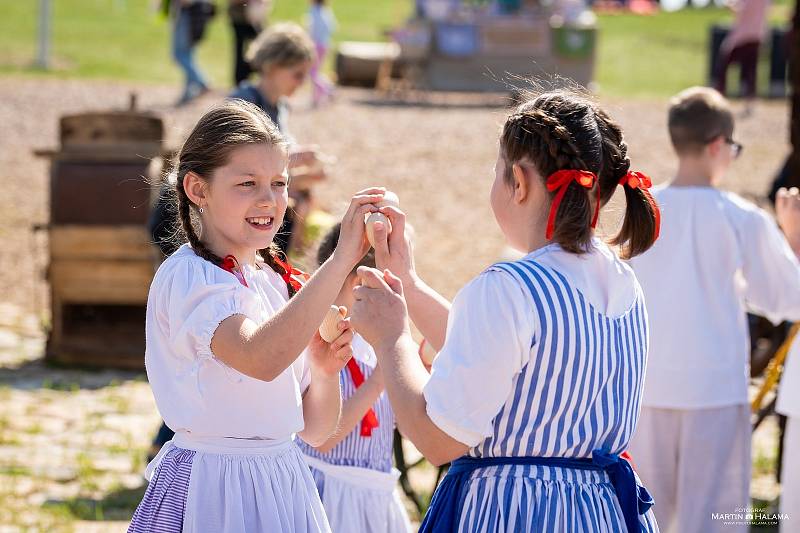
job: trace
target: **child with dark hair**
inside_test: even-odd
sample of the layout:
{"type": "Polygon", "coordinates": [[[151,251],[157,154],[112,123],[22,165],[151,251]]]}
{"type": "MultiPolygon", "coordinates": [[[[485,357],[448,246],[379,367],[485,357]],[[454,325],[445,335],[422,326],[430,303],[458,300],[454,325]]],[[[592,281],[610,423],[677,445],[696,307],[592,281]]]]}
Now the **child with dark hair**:
{"type": "Polygon", "coordinates": [[[640,425],[630,447],[643,480],[652,488],[660,504],[655,511],[664,530],[692,533],[748,531],[747,523],[729,524],[713,518],[712,513],[730,513],[750,506],[751,452],[751,414],[748,400],[749,332],[746,312],[751,311],[775,321],[800,319],[800,263],[770,214],[733,193],[718,188],[743,147],[735,140],[733,112],[725,98],[712,88],[692,87],[673,97],[668,114],[669,134],[679,163],[673,180],[654,189],[654,195],[664,208],[663,236],[654,247],[631,262],[644,291],[651,320],[651,350],[640,425]]]}
{"type": "Polygon", "coordinates": [[[436,491],[420,531],[543,532],[658,531],[649,494],[640,485],[629,463],[621,457],[636,429],[648,350],[648,324],[642,291],[632,270],[602,241],[593,235],[600,209],[622,185],[628,202],[621,231],[614,240],[627,258],[646,251],[658,237],[659,209],[647,190],[651,181],[643,174],[632,171],[620,128],[602,109],[568,92],[550,92],[524,102],[506,119],[500,140],[490,201],[496,220],[509,244],[528,255],[518,261],[494,264],[459,291],[452,305],[418,278],[405,231],[405,214],[393,207],[380,208],[391,223],[391,233],[380,223],[375,224],[376,262],[383,271],[360,267],[361,286],[355,288],[352,325],[375,349],[399,428],[434,465],[453,463],[436,491]],[[439,352],[428,375],[409,335],[409,315],[423,335],[439,352]]]}
{"type": "Polygon", "coordinates": [[[180,150],[177,163],[177,212],[188,241],[160,265],[151,285],[147,306],[145,363],[159,412],[176,434],[146,469],[150,483],[128,529],[133,532],[220,532],[330,531],[314,482],[293,438],[295,434],[317,446],[326,441],[338,425],[341,403],[338,373],[351,357],[353,333],[347,319],[340,324],[338,337],[329,343],[321,339],[317,330],[349,273],[368,250],[363,219],[383,198],[384,189],[367,189],[355,195],[343,220],[340,240],[335,253],[307,281],[283,259],[272,242],[287,208],[287,152],[284,140],[271,120],[257,106],[238,100],[215,106],[200,119],[180,150]]]}
{"type": "MultiPolygon", "coordinates": [[[[298,445],[311,469],[332,529],[335,533],[360,532],[407,533],[412,528],[396,488],[399,473],[392,465],[394,428],[394,414],[384,389],[383,378],[373,348],[355,332],[352,342],[352,357],[340,374],[343,402],[341,420],[336,432],[321,445],[313,445],[299,439],[298,445]]],[[[319,248],[317,258],[319,265],[324,264],[336,250],[340,237],[341,224],[337,224],[323,239],[319,248]]],[[[334,304],[350,309],[353,303],[353,288],[359,283],[355,268],[346,279],[334,304]]],[[[369,251],[357,266],[375,267],[374,251],[369,251]]]]}

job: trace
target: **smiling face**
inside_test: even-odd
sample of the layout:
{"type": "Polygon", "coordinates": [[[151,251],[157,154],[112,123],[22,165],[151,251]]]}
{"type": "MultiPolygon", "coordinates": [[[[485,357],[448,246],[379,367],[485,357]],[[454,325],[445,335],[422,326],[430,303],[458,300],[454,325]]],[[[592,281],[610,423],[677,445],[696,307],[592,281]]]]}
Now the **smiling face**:
{"type": "Polygon", "coordinates": [[[206,181],[194,174],[187,175],[186,194],[202,208],[202,238],[209,248],[222,257],[231,253],[242,263],[251,263],[254,259],[256,251],[268,247],[283,222],[288,200],[287,153],[282,147],[262,143],[241,145],[232,150],[226,164],[214,170],[210,180],[206,181]]]}

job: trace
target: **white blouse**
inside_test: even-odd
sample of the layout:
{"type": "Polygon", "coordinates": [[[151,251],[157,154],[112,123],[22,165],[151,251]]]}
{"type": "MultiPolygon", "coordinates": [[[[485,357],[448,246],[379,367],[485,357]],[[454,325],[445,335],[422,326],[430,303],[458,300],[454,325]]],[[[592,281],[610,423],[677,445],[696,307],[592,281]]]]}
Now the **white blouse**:
{"type": "Polygon", "coordinates": [[[249,287],[242,285],[234,275],[196,255],[186,243],[160,266],[150,287],[146,318],[146,370],[159,411],[167,425],[178,433],[184,432],[193,437],[227,437],[247,439],[285,439],[303,429],[302,394],[310,384],[310,371],[303,352],[292,365],[272,381],[268,382],[248,377],[217,359],[211,351],[211,340],[219,324],[231,315],[242,314],[260,325],[273,316],[288,302],[287,288],[281,276],[265,265],[258,269],[244,264],[243,271],[249,287]]]}

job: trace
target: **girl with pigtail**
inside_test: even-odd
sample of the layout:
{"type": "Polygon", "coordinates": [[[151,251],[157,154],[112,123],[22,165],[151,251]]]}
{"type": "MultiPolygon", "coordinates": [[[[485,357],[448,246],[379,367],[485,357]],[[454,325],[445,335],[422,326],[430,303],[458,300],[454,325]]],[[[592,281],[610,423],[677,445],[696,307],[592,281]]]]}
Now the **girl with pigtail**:
{"type": "Polygon", "coordinates": [[[145,358],[148,376],[160,414],[176,434],[146,469],[149,487],[134,515],[129,532],[219,532],[330,531],[313,479],[293,440],[295,433],[316,446],[326,441],[338,425],[341,407],[339,372],[351,356],[353,332],[347,319],[339,325],[339,337],[327,344],[317,331],[348,275],[369,249],[364,234],[364,218],[383,197],[384,189],[367,189],[355,194],[343,219],[339,243],[332,255],[310,278],[295,270],[279,256],[272,241],[287,211],[287,148],[277,128],[256,105],[234,99],[212,109],[202,117],[181,148],[177,164],[177,211],[188,241],[161,264],[152,283],[147,306],[145,358]]]}
{"type": "Polygon", "coordinates": [[[497,223],[511,246],[527,253],[521,260],[492,265],[460,291],[451,304],[422,281],[415,271],[411,246],[404,235],[405,214],[391,206],[380,209],[390,220],[392,230],[376,224],[376,264],[381,270],[359,267],[361,285],[355,288],[351,324],[375,350],[400,431],[435,465],[452,464],[434,496],[420,531],[657,532],[652,499],[622,455],[637,424],[648,349],[648,322],[641,289],[631,269],[594,232],[600,210],[621,185],[628,201],[622,228],[612,241],[627,259],[648,249],[658,236],[659,209],[647,190],[651,182],[644,174],[632,172],[619,126],[603,111],[582,98],[565,92],[550,92],[526,101],[507,119],[502,130],[490,200],[497,223]],[[409,317],[438,351],[430,375],[422,365],[409,332],[409,317]]]}

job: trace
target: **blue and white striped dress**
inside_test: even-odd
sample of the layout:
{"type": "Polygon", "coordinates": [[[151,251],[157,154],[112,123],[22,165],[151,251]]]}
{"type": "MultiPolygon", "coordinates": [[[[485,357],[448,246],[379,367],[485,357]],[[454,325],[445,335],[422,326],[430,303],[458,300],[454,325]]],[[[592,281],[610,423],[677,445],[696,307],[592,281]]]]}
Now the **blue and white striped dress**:
{"type": "MultiPolygon", "coordinates": [[[[324,454],[298,438],[297,444],[304,454],[333,465],[366,468],[383,472],[390,472],[392,468],[393,439],[395,424],[394,413],[389,402],[388,396],[384,390],[372,407],[379,421],[379,426],[374,429],[370,437],[361,437],[359,425],[331,450],[324,454]]],[[[356,335],[352,345],[355,359],[366,381],[375,370],[377,359],[372,349],[361,337],[356,335]]],[[[346,366],[340,372],[340,383],[343,402],[355,393],[356,387],[346,366]]],[[[317,479],[318,487],[321,495],[324,490],[317,479]]]]}
{"type": "MultiPolygon", "coordinates": [[[[469,457],[545,457],[590,458],[594,449],[615,453],[624,452],[637,425],[648,346],[647,317],[641,290],[632,272],[602,242],[595,240],[593,252],[582,256],[571,255],[556,245],[547,246],[515,262],[495,264],[464,288],[453,302],[445,345],[435,361],[431,379],[424,390],[430,417],[444,432],[470,446],[469,457]],[[570,279],[601,285],[601,291],[586,285],[596,299],[605,292],[610,304],[600,311],[570,279]],[[607,308],[614,308],[617,314],[606,315],[607,308]]],[[[507,465],[481,468],[470,475],[458,531],[615,532],[627,530],[615,492],[606,472],[547,466],[507,465]]],[[[641,517],[645,531],[658,531],[652,511],[641,517]]]]}
{"type": "MultiPolygon", "coordinates": [[[[354,532],[407,533],[410,529],[410,523],[396,489],[398,473],[393,467],[393,442],[395,426],[395,417],[385,390],[372,405],[379,424],[368,438],[360,434],[360,423],[340,442],[330,451],[323,453],[297,438],[297,445],[305,456],[316,484],[332,529],[336,533],[354,532]]],[[[373,375],[378,359],[371,347],[360,335],[355,335],[352,345],[354,358],[366,381],[373,375]]],[[[340,383],[343,401],[347,401],[357,389],[346,366],[340,373],[340,383]]]]}

